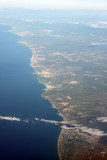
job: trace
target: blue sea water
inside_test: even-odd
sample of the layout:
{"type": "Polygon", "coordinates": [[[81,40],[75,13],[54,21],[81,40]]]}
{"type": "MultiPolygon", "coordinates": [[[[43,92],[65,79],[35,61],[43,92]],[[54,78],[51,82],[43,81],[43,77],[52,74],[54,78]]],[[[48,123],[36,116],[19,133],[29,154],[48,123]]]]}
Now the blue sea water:
{"type": "Polygon", "coordinates": [[[37,76],[33,74],[34,70],[30,65],[30,59],[32,55],[31,51],[23,45],[17,43],[20,38],[7,31],[11,28],[0,24],[0,116],[17,117],[21,119],[27,119],[31,120],[27,123],[22,121],[18,122],[14,121],[0,120],[0,159],[3,160],[10,160],[8,159],[15,160],[43,160],[43,159],[50,160],[58,160],[57,148],[57,144],[58,138],[60,132],[60,128],[56,126],[52,126],[51,124],[46,124],[38,121],[34,121],[35,117],[53,120],[58,121],[62,119],[57,115],[57,110],[53,109],[50,103],[46,100],[41,97],[43,90],[44,86],[38,82],[37,76]]]}

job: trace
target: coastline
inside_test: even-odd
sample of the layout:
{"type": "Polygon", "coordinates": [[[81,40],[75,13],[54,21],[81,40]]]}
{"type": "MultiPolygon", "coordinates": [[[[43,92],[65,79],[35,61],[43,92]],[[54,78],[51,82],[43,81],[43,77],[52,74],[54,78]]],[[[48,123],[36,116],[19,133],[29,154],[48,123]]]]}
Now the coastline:
{"type": "MultiPolygon", "coordinates": [[[[106,115],[105,113],[106,109],[105,108],[101,114],[99,105],[96,104],[96,100],[100,98],[102,103],[103,98],[103,94],[101,100],[101,96],[97,93],[97,88],[92,86],[94,85],[96,86],[95,82],[93,78],[90,79],[93,81],[89,81],[91,76],[94,74],[90,72],[90,64],[88,60],[87,62],[87,57],[89,53],[86,54],[86,60],[81,58],[79,61],[78,57],[80,53],[82,57],[86,53],[76,51],[76,53],[71,54],[61,51],[48,50],[49,42],[43,40],[38,42],[38,39],[36,38],[34,33],[25,32],[16,30],[13,29],[13,33],[20,36],[20,38],[22,34],[22,39],[17,42],[26,46],[31,50],[32,54],[31,61],[31,65],[35,72],[35,75],[37,75],[39,83],[45,86],[44,90],[42,93],[42,97],[50,103],[52,108],[55,108],[65,123],[68,121],[70,124],[65,124],[62,129],[60,133],[61,135],[66,136],[62,143],[65,141],[65,143],[74,140],[72,136],[73,134],[77,136],[78,141],[75,140],[75,143],[79,141],[85,141],[84,145],[91,144],[95,148],[94,151],[96,155],[96,142],[101,146],[103,145],[99,142],[101,137],[106,135],[105,130],[103,131],[101,126],[97,120],[99,116],[100,118],[106,115]],[[34,35],[35,41],[26,39],[32,35],[34,35]],[[74,60],[70,57],[74,56],[74,60]],[[97,124],[100,126],[98,130],[97,124]],[[84,68],[85,64],[87,69],[84,68]],[[89,85],[88,82],[92,82],[89,85]],[[25,38],[23,37],[25,33],[25,38]],[[28,37],[26,38],[26,33],[28,37]],[[93,106],[95,110],[93,111],[93,106]]],[[[96,58],[92,53],[93,59],[92,63],[94,66],[94,61],[96,58]]],[[[99,147],[99,152],[101,152],[104,150],[99,147]]],[[[45,35],[42,35],[44,39],[47,34],[48,30],[45,35]]],[[[70,149],[69,144],[66,147],[70,149]]],[[[96,69],[100,69],[99,68],[98,64],[96,69]]],[[[87,152],[88,150],[90,148],[87,148],[87,152]]],[[[53,121],[54,119],[51,117],[53,121]]],[[[101,72],[102,74],[102,69],[101,72]]],[[[61,145],[61,140],[60,143],[61,145]]]]}
{"type": "MultiPolygon", "coordinates": [[[[9,150],[6,146],[2,147],[2,151],[4,149],[9,152],[13,148],[13,144],[17,146],[19,154],[18,154],[17,158],[15,157],[15,153],[17,156],[17,151],[14,147],[14,155],[11,154],[11,151],[8,155],[11,159],[19,159],[21,153],[24,160],[25,157],[32,159],[35,157],[33,156],[40,158],[38,159],[43,159],[44,156],[47,159],[56,159],[54,158],[59,159],[57,153],[57,146],[56,144],[59,136],[60,130],[61,129],[50,125],[41,124],[40,122],[36,122],[31,118],[33,118],[38,115],[41,119],[43,114],[44,118],[49,117],[49,119],[54,116],[57,121],[57,112],[52,110],[51,107],[50,102],[49,104],[47,100],[45,100],[40,96],[42,92],[43,87],[38,81],[36,76],[32,74],[33,69],[30,65],[30,60],[28,55],[32,55],[31,54],[30,50],[26,47],[24,45],[24,47],[19,44],[17,46],[17,43],[20,38],[19,36],[9,33],[8,34],[8,29],[4,32],[5,36],[5,38],[3,34],[4,41],[2,38],[2,42],[9,47],[5,47],[5,53],[9,56],[6,56],[6,58],[4,62],[0,59],[4,66],[7,62],[7,66],[3,67],[2,66],[3,70],[1,75],[1,77],[3,73],[3,77],[8,77],[3,83],[1,90],[3,99],[6,98],[7,105],[6,107],[3,103],[1,106],[1,112],[0,123],[3,127],[1,130],[1,135],[3,138],[1,142],[1,146],[3,144],[7,144],[6,140],[4,139],[6,135],[8,141],[8,145],[10,145],[10,149],[9,150]],[[7,35],[8,35],[11,40],[9,44],[5,39],[7,35]],[[26,119],[31,120],[30,122],[26,121],[26,123],[19,119],[26,119]],[[7,52],[6,48],[12,48],[12,51],[8,50],[7,52]],[[48,146],[43,146],[47,144],[48,138],[49,139],[48,146]],[[15,137],[19,138],[19,141],[16,140],[15,137]],[[25,147],[20,143],[26,144],[25,147]],[[9,100],[13,100],[12,101],[10,105],[9,100]],[[42,144],[41,138],[43,140],[44,144],[42,144]],[[5,91],[6,92],[8,93],[5,93],[5,97],[3,97],[5,91]],[[14,54],[13,57],[9,55],[13,54],[14,54]],[[9,134],[10,130],[13,133],[9,134]],[[12,45],[14,45],[14,51],[12,46],[12,45]],[[18,54],[18,58],[17,59],[16,54],[18,54]],[[32,147],[31,148],[30,143],[32,143],[32,147]],[[49,138],[50,134],[52,139],[49,138]],[[15,66],[15,64],[16,60],[17,62],[15,66]],[[3,88],[3,92],[2,93],[2,88],[3,88]],[[24,63],[23,65],[23,61],[24,59],[24,63]],[[43,153],[42,155],[39,153],[43,153]],[[20,105],[18,104],[23,103],[20,105]],[[17,53],[14,52],[17,51],[17,53]],[[10,54],[7,53],[10,52],[10,54]],[[3,72],[6,71],[8,72],[3,72]],[[8,73],[7,75],[5,74],[8,73]],[[5,84],[5,89],[4,87],[5,84]],[[15,118],[18,117],[20,118],[15,118]]],[[[5,30],[4,26],[2,26],[3,30],[5,30]]],[[[4,58],[5,54],[3,57],[4,60],[4,58]]],[[[9,28],[10,30],[10,25],[9,28]]]]}

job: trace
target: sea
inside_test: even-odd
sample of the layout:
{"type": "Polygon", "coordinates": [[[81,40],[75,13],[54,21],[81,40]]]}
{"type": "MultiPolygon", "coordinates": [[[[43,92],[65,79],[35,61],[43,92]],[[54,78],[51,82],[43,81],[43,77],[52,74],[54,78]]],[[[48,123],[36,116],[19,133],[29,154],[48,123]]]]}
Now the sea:
{"type": "Polygon", "coordinates": [[[19,37],[9,32],[10,27],[4,25],[0,25],[0,116],[5,118],[0,118],[0,160],[28,160],[26,159],[33,160],[44,160],[42,159],[51,160],[58,160],[57,146],[59,133],[60,133],[60,127],[55,125],[43,123],[39,121],[34,120],[35,117],[40,119],[42,118],[52,120],[60,121],[61,119],[56,109],[52,108],[51,104],[47,100],[42,97],[43,90],[45,87],[39,83],[38,78],[30,64],[31,62],[32,52],[25,46],[18,43],[19,37]],[[20,119],[20,121],[6,120],[6,116],[7,117],[15,117],[20,119]]]}

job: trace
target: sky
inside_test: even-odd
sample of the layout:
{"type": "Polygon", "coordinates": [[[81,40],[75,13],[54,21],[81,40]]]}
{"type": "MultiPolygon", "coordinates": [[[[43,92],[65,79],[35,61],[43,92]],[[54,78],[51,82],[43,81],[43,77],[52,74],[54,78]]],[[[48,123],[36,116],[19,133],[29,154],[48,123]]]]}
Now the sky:
{"type": "Polygon", "coordinates": [[[0,8],[13,8],[13,7],[29,9],[91,9],[100,10],[98,9],[103,10],[107,10],[107,0],[0,0],[0,8]]]}

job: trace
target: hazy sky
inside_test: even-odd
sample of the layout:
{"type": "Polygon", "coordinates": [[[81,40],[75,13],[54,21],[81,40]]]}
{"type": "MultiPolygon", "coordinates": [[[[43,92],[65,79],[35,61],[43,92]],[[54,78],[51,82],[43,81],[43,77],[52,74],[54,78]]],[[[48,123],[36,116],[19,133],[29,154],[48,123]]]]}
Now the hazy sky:
{"type": "Polygon", "coordinates": [[[100,9],[107,10],[107,0],[0,0],[0,8],[14,7],[18,7],[30,9],[100,9]]]}

